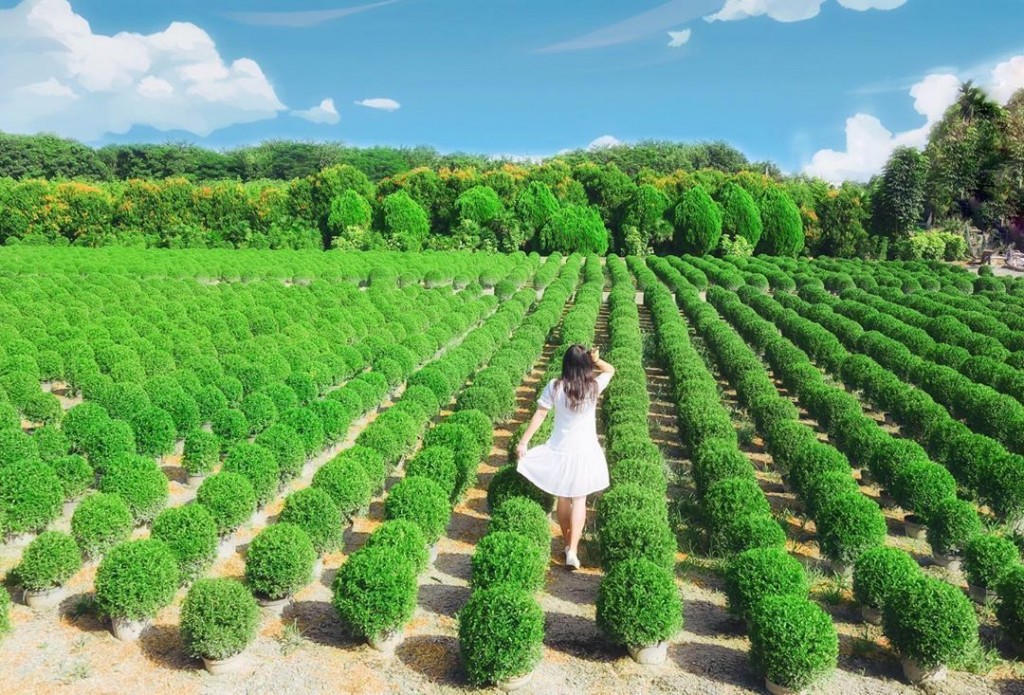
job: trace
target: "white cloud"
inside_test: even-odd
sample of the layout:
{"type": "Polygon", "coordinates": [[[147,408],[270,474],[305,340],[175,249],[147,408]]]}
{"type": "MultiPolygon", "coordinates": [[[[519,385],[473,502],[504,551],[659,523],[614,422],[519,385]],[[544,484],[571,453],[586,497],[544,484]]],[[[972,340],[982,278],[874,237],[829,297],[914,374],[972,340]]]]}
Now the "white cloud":
{"type": "MultiPolygon", "coordinates": [[[[894,149],[901,146],[924,147],[933,125],[940,120],[946,111],[957,99],[961,77],[950,73],[938,73],[927,76],[912,87],[909,93],[914,99],[914,108],[926,120],[923,126],[895,134],[873,116],[860,112],[846,121],[846,149],[842,151],[822,150],[816,153],[809,164],[804,169],[804,173],[838,183],[844,180],[865,181],[880,172],[894,149]]],[[[1024,54],[997,64],[979,81],[992,97],[1004,104],[1016,90],[1024,88],[1024,54]]]]}
{"type": "Polygon", "coordinates": [[[306,28],[387,5],[395,4],[399,0],[385,0],[380,2],[358,6],[326,10],[312,11],[249,12],[228,12],[225,16],[239,23],[255,26],[266,26],[296,28],[306,28]]]}
{"type": "Polygon", "coordinates": [[[667,32],[670,38],[670,42],[668,43],[668,47],[673,48],[678,48],[688,43],[692,36],[692,29],[685,29],[680,31],[671,31],[667,32]]]}
{"type": "Polygon", "coordinates": [[[309,109],[291,111],[292,115],[314,123],[321,124],[336,125],[340,120],[340,116],[335,106],[333,99],[329,98],[322,100],[320,104],[309,109]]]}
{"type": "Polygon", "coordinates": [[[387,98],[371,98],[358,101],[354,104],[373,109],[391,112],[398,110],[401,106],[398,102],[393,99],[387,98]]]}
{"type": "Polygon", "coordinates": [[[586,148],[590,151],[614,147],[624,144],[622,141],[615,137],[610,135],[603,135],[592,141],[586,148]]]}
{"type": "Polygon", "coordinates": [[[257,63],[245,58],[226,63],[212,39],[201,27],[176,21],[162,31],[151,34],[123,32],[110,36],[94,33],[86,19],[74,12],[68,0],[23,0],[16,7],[0,11],[0,130],[23,133],[50,131],[85,140],[94,140],[106,133],[124,133],[136,126],[148,126],[162,131],[183,130],[202,136],[225,126],[271,118],[285,108],[257,63]]]}
{"type": "MultiPolygon", "coordinates": [[[[707,21],[736,21],[754,17],[765,16],[780,22],[796,22],[809,20],[819,15],[822,5],[828,0],[726,0],[725,4],[719,12],[706,17],[707,21]]],[[[860,11],[875,10],[893,10],[905,4],[908,0],[837,0],[839,5],[848,9],[860,11]]]]}

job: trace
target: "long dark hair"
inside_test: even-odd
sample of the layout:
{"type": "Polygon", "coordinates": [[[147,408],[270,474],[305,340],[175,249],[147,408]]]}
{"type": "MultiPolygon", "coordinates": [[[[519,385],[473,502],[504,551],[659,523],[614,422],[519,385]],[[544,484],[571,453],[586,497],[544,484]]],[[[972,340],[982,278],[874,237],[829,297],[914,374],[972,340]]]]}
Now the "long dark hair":
{"type": "Polygon", "coordinates": [[[585,346],[577,344],[572,346],[563,354],[562,373],[558,381],[566,396],[570,409],[577,410],[589,401],[596,400],[598,393],[598,387],[595,377],[595,366],[589,351],[585,346]]]}

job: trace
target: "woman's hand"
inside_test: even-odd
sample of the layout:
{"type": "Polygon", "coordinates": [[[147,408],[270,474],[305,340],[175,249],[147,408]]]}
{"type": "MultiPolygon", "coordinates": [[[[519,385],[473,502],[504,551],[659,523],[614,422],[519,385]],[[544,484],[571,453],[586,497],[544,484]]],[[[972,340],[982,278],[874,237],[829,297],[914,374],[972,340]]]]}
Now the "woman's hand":
{"type": "Polygon", "coordinates": [[[590,350],[589,354],[592,361],[595,365],[600,361],[600,349],[597,347],[595,347],[590,350]]]}
{"type": "Polygon", "coordinates": [[[519,460],[523,459],[526,455],[528,451],[528,442],[522,439],[517,446],[516,450],[517,454],[517,459],[519,460]]]}

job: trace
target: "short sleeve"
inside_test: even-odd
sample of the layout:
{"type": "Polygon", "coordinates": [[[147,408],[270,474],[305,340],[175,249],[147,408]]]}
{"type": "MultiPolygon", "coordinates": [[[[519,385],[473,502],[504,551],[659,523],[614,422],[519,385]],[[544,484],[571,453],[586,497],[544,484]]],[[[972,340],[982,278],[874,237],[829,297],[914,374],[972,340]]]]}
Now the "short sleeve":
{"type": "Polygon", "coordinates": [[[598,392],[600,393],[604,391],[609,384],[611,380],[613,375],[607,372],[602,372],[596,377],[596,381],[598,385],[598,392]]]}
{"type": "Polygon", "coordinates": [[[554,406],[554,391],[555,381],[553,380],[548,382],[548,383],[543,390],[538,400],[538,407],[546,409],[552,409],[554,406]]]}

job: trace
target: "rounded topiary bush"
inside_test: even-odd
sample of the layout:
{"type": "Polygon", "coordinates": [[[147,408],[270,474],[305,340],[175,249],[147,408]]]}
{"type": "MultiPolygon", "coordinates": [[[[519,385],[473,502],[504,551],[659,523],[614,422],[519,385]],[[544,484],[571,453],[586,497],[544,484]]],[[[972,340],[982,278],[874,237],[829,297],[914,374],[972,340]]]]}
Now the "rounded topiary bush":
{"type": "Polygon", "coordinates": [[[863,606],[882,609],[889,598],[912,582],[917,581],[921,576],[921,571],[915,560],[905,552],[894,547],[881,546],[864,552],[858,559],[853,570],[853,594],[858,603],[863,606]]]}
{"type": "Polygon", "coordinates": [[[214,660],[223,660],[242,652],[257,636],[261,618],[258,604],[247,588],[239,582],[231,579],[201,579],[190,588],[182,605],[180,620],[181,637],[186,648],[193,657],[214,660]]]}
{"type": "Polygon", "coordinates": [[[934,553],[947,556],[959,554],[969,540],[983,531],[983,525],[974,504],[955,498],[949,498],[939,503],[933,510],[928,524],[927,539],[934,553]]]}
{"type": "Polygon", "coordinates": [[[677,249],[683,252],[701,256],[708,254],[717,247],[722,234],[722,214],[720,209],[704,188],[698,185],[692,188],[684,194],[674,211],[674,222],[676,230],[674,241],[677,249]]]}
{"type": "Polygon", "coordinates": [[[111,494],[98,493],[87,497],[78,505],[73,514],[71,522],[72,535],[83,555],[88,558],[98,557],[114,546],[128,539],[131,533],[134,523],[129,507],[121,497],[111,494]]]}
{"type": "Polygon", "coordinates": [[[513,497],[525,497],[534,501],[546,511],[550,511],[554,505],[554,498],[538,488],[516,471],[516,467],[510,465],[502,468],[492,476],[487,493],[487,500],[489,509],[494,510],[507,500],[513,497]]]}
{"type": "Polygon", "coordinates": [[[389,536],[387,540],[378,540],[373,547],[366,547],[352,555],[339,569],[332,586],[333,604],[342,623],[352,632],[371,640],[378,640],[400,631],[411,619],[416,607],[418,591],[416,561],[400,552],[392,552],[396,547],[390,544],[401,536],[389,536]]]}
{"type": "Polygon", "coordinates": [[[998,587],[999,603],[997,607],[997,616],[1006,633],[1019,645],[1024,643],[1024,565],[1016,565],[1003,575],[998,587]]]}
{"type": "Polygon", "coordinates": [[[486,413],[478,409],[466,408],[461,408],[446,419],[445,424],[452,425],[463,425],[469,428],[478,442],[484,455],[489,453],[493,445],[494,429],[493,423],[486,413]]]}
{"type": "Polygon", "coordinates": [[[439,485],[433,481],[423,477],[407,477],[392,487],[385,501],[385,519],[403,519],[416,523],[422,530],[427,544],[432,545],[438,541],[448,524],[451,512],[450,498],[439,485]]]}
{"type": "Polygon", "coordinates": [[[602,495],[597,504],[597,510],[596,527],[600,535],[604,525],[614,518],[640,514],[668,521],[667,509],[663,498],[654,491],[646,489],[634,484],[625,484],[610,489],[602,495]]]}
{"type": "Polygon", "coordinates": [[[102,474],[110,462],[126,454],[134,454],[137,450],[134,431],[128,421],[115,419],[106,421],[102,427],[97,438],[86,452],[90,463],[96,471],[102,474]]]}
{"type": "Polygon", "coordinates": [[[39,456],[42,460],[50,462],[67,455],[70,450],[70,443],[61,429],[48,425],[39,428],[33,433],[32,437],[36,444],[39,456]]]}
{"type": "Polygon", "coordinates": [[[303,442],[300,436],[289,426],[279,423],[270,426],[255,438],[254,443],[265,448],[273,454],[278,465],[281,481],[288,481],[299,475],[306,460],[306,456],[303,442]]]}
{"type": "Polygon", "coordinates": [[[438,446],[423,448],[406,466],[406,475],[410,477],[419,476],[427,478],[437,483],[449,496],[453,501],[459,476],[452,451],[446,447],[438,446]]]}
{"type": "Polygon", "coordinates": [[[51,461],[50,464],[60,481],[64,500],[74,500],[79,498],[93,483],[95,479],[95,474],[92,468],[82,456],[72,454],[59,457],[51,461]]]}
{"type": "Polygon", "coordinates": [[[476,479],[478,465],[483,457],[483,449],[478,438],[470,426],[451,423],[452,419],[459,415],[470,415],[478,411],[463,411],[450,417],[443,423],[427,431],[424,436],[423,447],[444,446],[452,451],[459,475],[456,487],[456,497],[460,497],[472,486],[476,479]]]}
{"type": "Polygon", "coordinates": [[[844,565],[852,565],[862,553],[870,549],[884,544],[888,531],[885,520],[876,502],[863,495],[851,492],[842,494],[824,503],[815,519],[818,533],[818,540],[822,553],[832,561],[844,565]]]}
{"type": "Polygon", "coordinates": [[[755,606],[767,596],[784,595],[806,598],[809,590],[808,580],[800,562],[781,549],[775,548],[761,548],[746,551],[735,557],[728,565],[725,575],[725,587],[729,611],[738,616],[749,617],[755,606]]]}
{"type": "Polygon", "coordinates": [[[893,592],[886,601],[883,611],[883,623],[885,635],[900,655],[917,663],[921,668],[932,668],[948,664],[965,654],[977,641],[977,620],[971,603],[959,588],[923,575],[919,579],[893,592]]]}
{"type": "Polygon", "coordinates": [[[751,513],[738,516],[723,523],[720,527],[708,529],[710,552],[714,555],[728,558],[753,548],[784,548],[786,544],[786,534],[779,522],[771,514],[759,513],[751,513]]]}
{"type": "Polygon", "coordinates": [[[183,506],[166,509],[154,519],[150,536],[167,544],[177,558],[182,582],[187,583],[193,581],[207,570],[213,563],[216,558],[218,549],[218,527],[213,517],[207,508],[200,504],[188,504],[183,506]]]}
{"type": "Polygon", "coordinates": [[[388,472],[383,458],[378,451],[358,445],[354,445],[341,452],[336,458],[355,461],[363,469],[371,483],[372,492],[377,492],[384,488],[388,472]]]}
{"type": "Polygon", "coordinates": [[[634,484],[654,492],[662,498],[667,494],[667,480],[663,464],[643,459],[622,459],[610,466],[610,476],[612,488],[625,484],[634,484]]]}
{"type": "Polygon", "coordinates": [[[42,529],[59,515],[64,500],[62,482],[50,466],[37,459],[25,459],[10,463],[0,468],[0,514],[5,520],[6,531],[14,534],[38,531],[42,529]]]}
{"type": "Polygon", "coordinates": [[[906,510],[911,510],[927,522],[931,519],[936,506],[942,502],[956,497],[956,481],[948,470],[931,461],[920,460],[906,463],[894,471],[892,483],[892,492],[897,502],[906,510]]]}
{"type": "Polygon", "coordinates": [[[280,470],[273,454],[267,449],[259,445],[247,442],[242,442],[234,445],[228,452],[222,468],[224,472],[236,473],[244,476],[252,485],[257,501],[257,506],[261,507],[272,499],[280,488],[280,470]]]}
{"type": "Polygon", "coordinates": [[[118,460],[116,465],[112,465],[100,481],[101,492],[119,495],[127,504],[136,523],[140,524],[149,522],[165,507],[169,498],[168,480],[154,460],[142,457],[128,456],[118,460]]]}
{"type": "Polygon", "coordinates": [[[537,601],[524,591],[505,585],[474,592],[459,614],[459,637],[461,657],[470,681],[477,686],[505,681],[529,673],[539,663],[543,651],[544,613],[537,601]]]}
{"type": "Polygon", "coordinates": [[[373,484],[363,467],[354,459],[339,456],[329,462],[318,470],[313,478],[312,487],[322,490],[328,494],[344,518],[349,520],[370,503],[374,490],[373,484]]]}
{"type": "Polygon", "coordinates": [[[85,453],[92,449],[99,437],[105,424],[111,419],[108,413],[101,405],[87,401],[70,409],[66,414],[62,423],[62,430],[67,437],[73,450],[79,453],[85,453]]]}
{"type": "Polygon", "coordinates": [[[264,393],[257,392],[250,394],[243,399],[240,408],[248,423],[250,434],[258,434],[273,424],[278,416],[276,404],[270,396],[264,393]]]}
{"type": "Polygon", "coordinates": [[[185,435],[182,462],[183,467],[190,475],[204,475],[211,472],[220,459],[220,440],[215,434],[199,429],[194,429],[185,435]]]}
{"type": "Polygon", "coordinates": [[[177,561],[171,549],[162,541],[151,539],[142,539],[123,543],[111,549],[102,560],[96,574],[95,585],[97,603],[103,613],[112,617],[138,621],[151,618],[163,607],[170,604],[179,586],[180,578],[177,561]]]}
{"type": "Polygon", "coordinates": [[[600,584],[597,600],[597,625],[615,643],[630,646],[650,646],[669,639],[677,633],[682,625],[682,601],[671,572],[645,559],[632,559],[615,564],[600,584]]]}
{"type": "Polygon", "coordinates": [[[964,545],[962,567],[970,585],[978,587],[995,589],[1003,575],[1020,561],[1020,554],[1014,542],[1004,537],[989,534],[982,534],[974,537],[964,545]]]}
{"type": "Polygon", "coordinates": [[[134,431],[137,450],[139,454],[147,456],[159,456],[169,453],[173,450],[177,434],[177,430],[172,416],[160,407],[150,406],[133,415],[130,421],[134,431]]]}
{"type": "Polygon", "coordinates": [[[429,564],[429,553],[423,533],[419,526],[413,522],[401,519],[386,521],[379,526],[371,533],[364,546],[365,549],[378,548],[384,552],[396,554],[411,561],[417,575],[429,564]]]}
{"type": "Polygon", "coordinates": [[[542,552],[546,553],[550,550],[551,536],[550,523],[544,510],[534,501],[524,497],[513,497],[506,500],[491,513],[491,517],[488,527],[488,533],[503,531],[520,534],[533,542],[542,552]]]}
{"type": "Polygon", "coordinates": [[[601,552],[602,565],[609,570],[617,563],[631,559],[643,558],[668,569],[674,565],[676,548],[676,538],[662,512],[656,513],[638,511],[632,512],[618,513],[606,517],[600,526],[598,539],[601,552]]]}
{"type": "Polygon", "coordinates": [[[511,531],[497,531],[488,534],[479,541],[471,561],[472,568],[471,585],[474,590],[487,588],[500,584],[508,584],[531,593],[538,591],[544,584],[547,568],[548,555],[526,536],[511,531]]]}
{"type": "Polygon", "coordinates": [[[250,544],[246,555],[245,578],[253,593],[271,600],[277,600],[290,596],[310,582],[316,557],[316,553],[309,537],[301,528],[292,524],[278,523],[268,527],[258,534],[250,544]]]}
{"type": "Polygon", "coordinates": [[[241,441],[246,438],[249,432],[249,424],[243,412],[237,409],[229,408],[223,408],[215,413],[211,420],[211,430],[221,441],[223,445],[229,445],[241,441]]]}
{"type": "Polygon", "coordinates": [[[771,510],[770,504],[758,485],[752,478],[729,478],[717,481],[708,488],[701,505],[704,523],[707,528],[712,529],[720,527],[730,520],[748,514],[770,514],[771,510]]]}
{"type": "Polygon", "coordinates": [[[800,692],[820,680],[836,667],[839,650],[838,636],[830,616],[819,606],[803,597],[794,595],[771,595],[761,600],[751,613],[751,660],[756,670],[772,683],[800,692]]]}
{"type": "Polygon", "coordinates": [[[68,534],[57,531],[48,531],[41,534],[28,545],[23,552],[21,561],[14,571],[17,580],[26,590],[40,592],[61,586],[73,576],[81,566],[81,553],[74,539],[68,534]]]}
{"type": "Polygon", "coordinates": [[[703,441],[694,450],[692,460],[692,476],[698,497],[703,499],[709,487],[718,481],[734,478],[745,478],[754,481],[754,469],[747,457],[740,451],[735,442],[725,439],[711,438],[703,441]]]}
{"type": "Polygon", "coordinates": [[[343,535],[343,517],[330,495],[322,489],[311,487],[296,491],[286,497],[279,521],[296,525],[306,531],[318,555],[338,549],[342,545],[343,535]]]}
{"type": "Polygon", "coordinates": [[[255,493],[249,480],[243,476],[235,473],[221,472],[204,480],[197,492],[196,500],[208,510],[216,523],[219,535],[224,536],[236,530],[256,512],[257,505],[255,493]]]}

